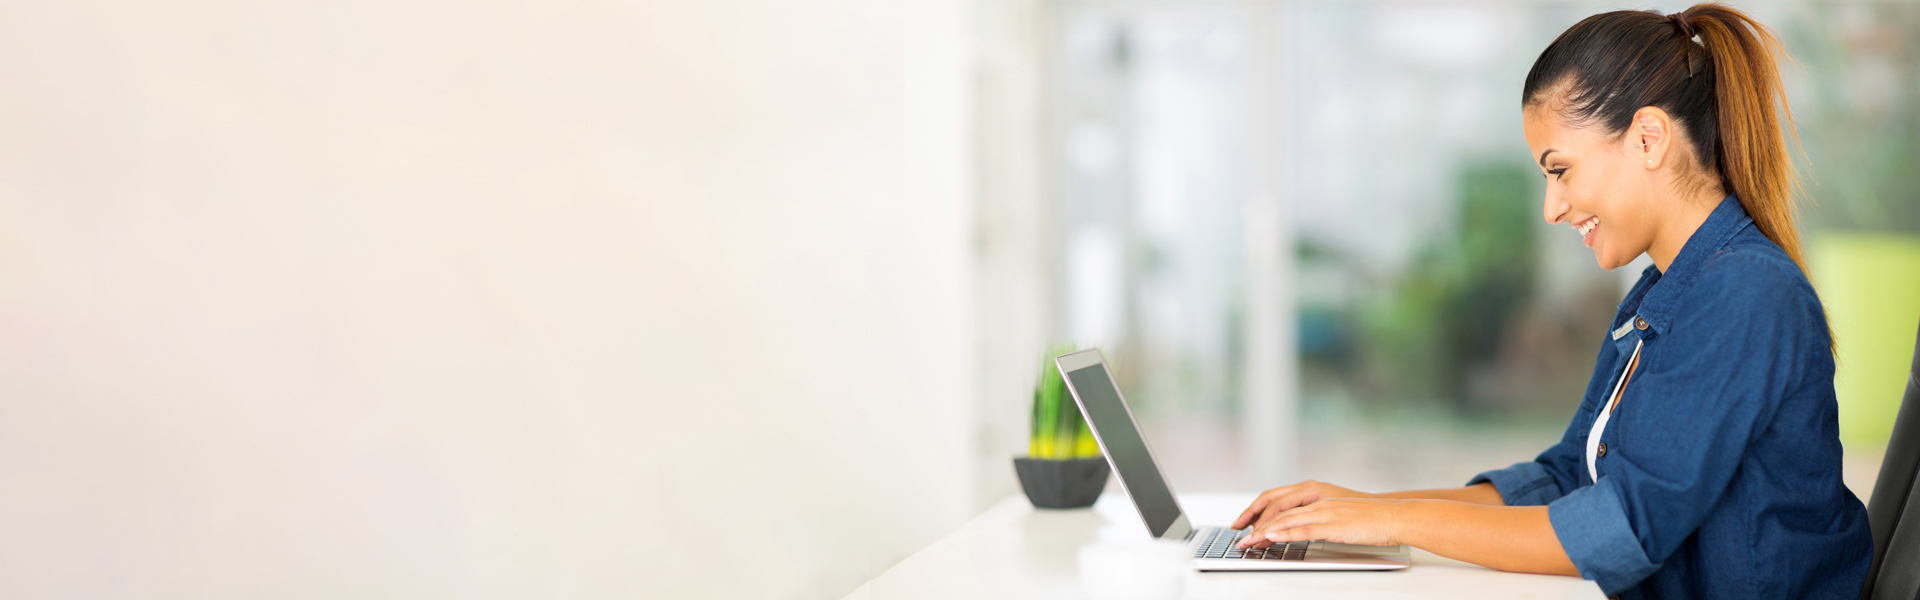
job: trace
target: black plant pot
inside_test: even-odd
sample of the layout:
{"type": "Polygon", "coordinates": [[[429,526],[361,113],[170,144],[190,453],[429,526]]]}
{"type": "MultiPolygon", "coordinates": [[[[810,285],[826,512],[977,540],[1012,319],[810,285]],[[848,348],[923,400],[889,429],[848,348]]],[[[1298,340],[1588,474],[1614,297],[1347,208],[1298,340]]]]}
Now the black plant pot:
{"type": "Polygon", "coordinates": [[[1098,498],[1105,485],[1110,470],[1105,458],[1051,460],[1020,457],[1014,459],[1015,469],[1024,491],[1034,506],[1040,508],[1079,508],[1091,506],[1098,498]]]}

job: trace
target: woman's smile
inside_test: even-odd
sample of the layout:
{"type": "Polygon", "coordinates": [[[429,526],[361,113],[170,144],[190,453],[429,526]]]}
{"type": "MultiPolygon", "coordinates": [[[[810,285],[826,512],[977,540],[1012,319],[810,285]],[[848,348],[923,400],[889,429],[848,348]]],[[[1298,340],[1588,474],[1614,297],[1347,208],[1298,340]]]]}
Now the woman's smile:
{"type": "Polygon", "coordinates": [[[1577,223],[1569,223],[1569,226],[1578,233],[1582,235],[1583,242],[1587,247],[1592,248],[1597,237],[1595,233],[1600,225],[1600,217],[1594,216],[1577,223]]]}

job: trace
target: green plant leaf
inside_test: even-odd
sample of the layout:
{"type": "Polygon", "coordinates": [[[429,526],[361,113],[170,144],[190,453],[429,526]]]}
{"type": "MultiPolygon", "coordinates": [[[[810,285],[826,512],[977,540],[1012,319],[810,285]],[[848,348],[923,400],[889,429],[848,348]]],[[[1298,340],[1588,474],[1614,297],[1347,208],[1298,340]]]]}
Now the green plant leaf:
{"type": "Polygon", "coordinates": [[[1076,347],[1069,345],[1054,346],[1044,357],[1041,372],[1035,387],[1029,447],[1029,457],[1038,459],[1065,460],[1100,455],[1098,444],[1073,400],[1053,360],[1057,356],[1075,351],[1076,347]]]}

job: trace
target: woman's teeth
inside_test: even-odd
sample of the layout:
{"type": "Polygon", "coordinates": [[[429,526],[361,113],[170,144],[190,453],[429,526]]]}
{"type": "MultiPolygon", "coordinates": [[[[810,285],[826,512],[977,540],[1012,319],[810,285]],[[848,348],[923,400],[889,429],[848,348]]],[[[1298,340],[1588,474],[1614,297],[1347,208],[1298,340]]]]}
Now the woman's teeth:
{"type": "Polygon", "coordinates": [[[1589,234],[1599,224],[1599,220],[1597,217],[1588,220],[1580,224],[1573,226],[1576,231],[1583,236],[1589,234]]]}

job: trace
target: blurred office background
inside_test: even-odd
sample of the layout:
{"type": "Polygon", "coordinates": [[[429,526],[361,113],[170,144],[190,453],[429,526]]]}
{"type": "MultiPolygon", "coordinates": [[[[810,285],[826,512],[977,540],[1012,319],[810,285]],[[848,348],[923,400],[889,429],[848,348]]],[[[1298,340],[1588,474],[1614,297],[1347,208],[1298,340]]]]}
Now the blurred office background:
{"type": "MultiPolygon", "coordinates": [[[[1520,132],[1519,89],[1534,58],[1566,26],[1615,6],[1603,3],[1139,2],[1063,0],[1050,3],[986,3],[984,26],[1018,28],[1033,39],[1017,53],[989,34],[981,71],[988,88],[1031,78],[1029,97],[983,97],[983,140],[1034,130],[1034,156],[1013,164],[986,147],[983,182],[1021,178],[1033,198],[1005,199],[983,189],[982,203],[1039,202],[1033,225],[989,216],[979,225],[987,241],[1030,226],[1046,239],[1025,257],[1048,268],[1036,283],[1048,335],[1106,348],[1177,487],[1183,490],[1248,490],[1314,477],[1374,490],[1458,485],[1476,472],[1528,459],[1559,437],[1587,382],[1601,335],[1621,297],[1648,262],[1603,272],[1571,232],[1540,220],[1542,181],[1520,132]]],[[[1911,187],[1920,112],[1920,13],[1912,3],[1747,2],[1736,5],[1774,26],[1798,64],[1784,67],[1801,138],[1810,260],[1840,341],[1843,434],[1849,446],[1848,480],[1861,490],[1871,485],[1920,317],[1920,204],[1911,187]]],[[[982,382],[990,403],[1012,398],[1018,377],[982,382]]],[[[1011,448],[1017,417],[996,424],[1011,448]]],[[[1688,5],[1667,1],[1651,7],[1671,13],[1688,5]]],[[[1000,320],[979,324],[990,343],[1000,320]]]]}
{"type": "MultiPolygon", "coordinates": [[[[1638,267],[1602,272],[1569,232],[1539,222],[1539,182],[1520,135],[1517,91],[1530,61],[1560,30],[1608,5],[1550,2],[919,0],[908,2],[403,2],[0,3],[0,463],[0,596],[837,598],[1017,490],[1008,460],[1026,449],[1027,403],[1046,348],[1061,341],[1105,348],[1180,491],[1251,491],[1311,476],[1367,489],[1456,485],[1477,471],[1527,459],[1558,436],[1586,379],[1600,330],[1638,267]]],[[[1843,432],[1856,485],[1869,484],[1920,316],[1920,204],[1910,180],[1920,156],[1920,11],[1911,3],[1740,3],[1779,31],[1800,65],[1787,71],[1806,160],[1810,256],[1840,339],[1843,432]]]]}

